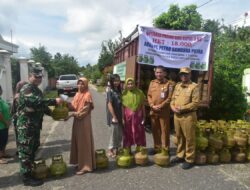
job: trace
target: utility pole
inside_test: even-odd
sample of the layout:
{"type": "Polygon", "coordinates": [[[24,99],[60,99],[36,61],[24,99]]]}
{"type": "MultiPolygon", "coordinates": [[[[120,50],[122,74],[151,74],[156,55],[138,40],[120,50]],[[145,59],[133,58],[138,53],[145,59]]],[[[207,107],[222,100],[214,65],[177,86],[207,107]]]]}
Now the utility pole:
{"type": "Polygon", "coordinates": [[[248,16],[248,12],[245,12],[244,16],[244,20],[243,27],[245,26],[247,17],[248,16]]]}
{"type": "Polygon", "coordinates": [[[12,34],[12,28],[10,31],[11,37],[11,42],[12,52],[13,54],[13,47],[12,34]]]}

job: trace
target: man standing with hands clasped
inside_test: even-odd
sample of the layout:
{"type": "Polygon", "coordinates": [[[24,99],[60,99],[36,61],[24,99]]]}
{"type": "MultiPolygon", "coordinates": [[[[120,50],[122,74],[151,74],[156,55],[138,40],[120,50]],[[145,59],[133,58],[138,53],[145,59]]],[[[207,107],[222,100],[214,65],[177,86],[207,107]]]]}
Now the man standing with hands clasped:
{"type": "Polygon", "coordinates": [[[166,72],[164,67],[162,66],[157,66],[155,69],[155,75],[156,79],[151,81],[150,85],[149,86],[147,97],[150,108],[150,115],[151,119],[152,131],[154,143],[154,153],[160,152],[161,148],[166,148],[164,149],[169,150],[170,132],[170,102],[173,88],[172,86],[165,77],[166,77],[166,72]]]}
{"type": "Polygon", "coordinates": [[[173,94],[170,106],[174,113],[174,121],[175,129],[177,140],[177,148],[176,157],[170,161],[172,164],[179,163],[183,162],[182,167],[184,169],[188,169],[192,168],[194,164],[195,154],[195,124],[197,120],[196,110],[197,110],[199,102],[199,93],[198,84],[191,82],[191,71],[189,67],[184,67],[180,69],[179,75],[181,80],[182,81],[177,84],[173,93],[173,94]]]}

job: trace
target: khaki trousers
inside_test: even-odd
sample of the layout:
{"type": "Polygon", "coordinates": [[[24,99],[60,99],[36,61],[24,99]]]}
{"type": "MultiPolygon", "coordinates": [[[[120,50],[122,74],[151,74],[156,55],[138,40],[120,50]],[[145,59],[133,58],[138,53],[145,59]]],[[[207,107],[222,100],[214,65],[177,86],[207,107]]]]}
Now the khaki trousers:
{"type": "Polygon", "coordinates": [[[161,149],[163,147],[168,149],[169,151],[170,137],[170,124],[169,117],[165,116],[166,117],[155,115],[151,115],[151,120],[152,132],[154,143],[154,148],[157,150],[161,149]]]}
{"type": "Polygon", "coordinates": [[[194,163],[195,157],[195,124],[197,120],[196,112],[190,112],[192,113],[180,114],[175,114],[174,117],[174,121],[175,129],[177,140],[177,154],[176,152],[177,157],[181,158],[185,158],[186,162],[190,163],[194,163]]]}

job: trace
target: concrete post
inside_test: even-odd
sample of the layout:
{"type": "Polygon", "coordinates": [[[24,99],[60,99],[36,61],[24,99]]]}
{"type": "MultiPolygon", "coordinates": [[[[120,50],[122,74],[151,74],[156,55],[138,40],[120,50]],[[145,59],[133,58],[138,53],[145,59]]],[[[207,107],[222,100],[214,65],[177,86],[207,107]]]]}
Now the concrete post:
{"type": "Polygon", "coordinates": [[[1,56],[0,62],[0,66],[1,66],[0,70],[1,84],[3,91],[3,93],[2,98],[6,101],[10,103],[12,102],[13,98],[12,81],[12,75],[11,68],[10,55],[12,54],[5,50],[0,50],[0,58],[1,56]]]}
{"type": "Polygon", "coordinates": [[[19,57],[18,60],[19,60],[20,68],[20,77],[21,81],[28,81],[29,76],[28,63],[28,59],[24,57],[19,57]]]}

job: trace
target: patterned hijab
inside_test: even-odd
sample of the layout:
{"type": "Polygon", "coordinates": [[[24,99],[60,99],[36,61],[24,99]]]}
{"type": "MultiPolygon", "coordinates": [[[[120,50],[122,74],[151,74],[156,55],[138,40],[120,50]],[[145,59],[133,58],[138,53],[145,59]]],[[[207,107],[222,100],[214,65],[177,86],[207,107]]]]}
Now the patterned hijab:
{"type": "Polygon", "coordinates": [[[76,83],[79,83],[81,81],[84,83],[85,87],[84,91],[82,93],[79,89],[78,91],[74,97],[72,102],[72,106],[74,107],[76,111],[80,111],[85,105],[87,102],[90,103],[91,103],[91,109],[95,108],[94,107],[93,104],[92,97],[88,89],[88,80],[85,78],[79,78],[78,82],[76,83]]]}
{"type": "Polygon", "coordinates": [[[145,97],[142,91],[136,87],[134,86],[135,87],[131,90],[128,90],[127,86],[129,81],[132,81],[135,86],[135,82],[133,78],[128,78],[125,82],[125,89],[123,93],[122,94],[122,102],[123,106],[130,108],[132,111],[136,111],[143,103],[145,99],[145,97]]]}

